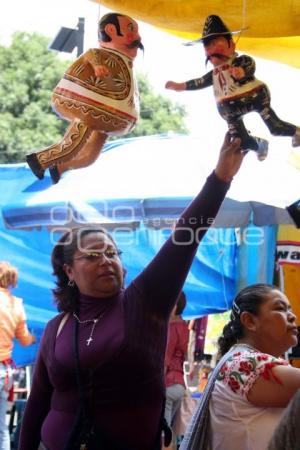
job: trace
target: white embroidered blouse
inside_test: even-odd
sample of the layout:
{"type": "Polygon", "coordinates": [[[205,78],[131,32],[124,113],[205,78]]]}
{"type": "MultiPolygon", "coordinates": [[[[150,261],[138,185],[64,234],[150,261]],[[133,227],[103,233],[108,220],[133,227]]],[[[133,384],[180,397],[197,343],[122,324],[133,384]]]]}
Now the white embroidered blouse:
{"type": "Polygon", "coordinates": [[[232,354],[223,366],[218,375],[211,398],[209,407],[210,411],[211,441],[211,450],[265,450],[276,426],[285,408],[276,408],[256,407],[248,401],[247,394],[255,382],[260,376],[281,383],[272,372],[272,368],[277,365],[288,365],[287,361],[261,352],[245,344],[236,345],[232,354]]]}

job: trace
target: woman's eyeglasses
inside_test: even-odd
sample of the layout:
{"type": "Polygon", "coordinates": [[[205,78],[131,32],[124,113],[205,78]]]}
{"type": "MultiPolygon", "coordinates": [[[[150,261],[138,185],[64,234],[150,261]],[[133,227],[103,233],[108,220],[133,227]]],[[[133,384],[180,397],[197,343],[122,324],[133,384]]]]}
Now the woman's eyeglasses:
{"type": "Polygon", "coordinates": [[[107,249],[103,251],[86,251],[84,252],[80,255],[73,258],[74,260],[83,259],[84,259],[90,262],[95,262],[103,259],[104,255],[106,259],[111,260],[115,259],[121,255],[123,253],[119,250],[111,249],[107,249]]]}

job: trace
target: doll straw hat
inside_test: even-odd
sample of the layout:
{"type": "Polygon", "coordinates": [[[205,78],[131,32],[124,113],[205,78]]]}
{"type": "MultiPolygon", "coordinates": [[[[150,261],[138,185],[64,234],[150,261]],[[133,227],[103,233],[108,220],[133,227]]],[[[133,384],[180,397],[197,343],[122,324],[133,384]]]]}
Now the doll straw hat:
{"type": "Polygon", "coordinates": [[[186,46],[193,45],[200,42],[204,44],[212,38],[219,36],[229,35],[230,39],[233,34],[237,34],[244,30],[230,31],[219,16],[215,15],[211,15],[206,18],[204,26],[202,35],[199,39],[195,40],[185,43],[186,46]]]}

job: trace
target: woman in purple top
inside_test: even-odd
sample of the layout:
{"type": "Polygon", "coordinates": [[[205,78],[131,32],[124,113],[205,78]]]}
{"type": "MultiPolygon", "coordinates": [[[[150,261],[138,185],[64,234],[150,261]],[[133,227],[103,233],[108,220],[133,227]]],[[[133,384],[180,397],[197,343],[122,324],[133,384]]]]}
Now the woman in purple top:
{"type": "Polygon", "coordinates": [[[164,359],[169,317],[184,283],[200,240],[218,212],[233,177],[239,169],[243,158],[239,140],[226,135],[216,169],[208,178],[202,190],[183,213],[175,230],[151,262],[128,287],[124,288],[124,271],[117,247],[111,236],[104,230],[96,226],[85,226],[71,230],[63,236],[53,250],[52,261],[57,286],[54,293],[60,314],[50,321],[46,327],[35,366],[32,387],[23,419],[19,450],[37,450],[41,441],[47,450],[61,450],[81,448],[108,450],[155,450],[161,448],[161,434],[163,419],[165,389],[164,382],[164,359]],[[77,425],[87,422],[95,428],[91,439],[95,442],[85,447],[74,443],[77,425]]]}

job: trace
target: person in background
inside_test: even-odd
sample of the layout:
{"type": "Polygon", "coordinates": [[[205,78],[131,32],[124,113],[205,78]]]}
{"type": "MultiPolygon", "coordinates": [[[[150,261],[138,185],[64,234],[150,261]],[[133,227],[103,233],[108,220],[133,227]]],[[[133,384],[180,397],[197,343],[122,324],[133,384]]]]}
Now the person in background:
{"type": "Polygon", "coordinates": [[[195,328],[196,320],[197,319],[191,319],[188,323],[189,336],[188,345],[187,355],[188,367],[188,379],[191,383],[193,381],[194,377],[195,367],[194,369],[195,357],[196,333],[195,328]]]}
{"type": "Polygon", "coordinates": [[[206,390],[208,391],[212,378],[216,380],[206,409],[200,404],[193,418],[180,449],[184,450],[203,449],[208,447],[198,444],[208,432],[211,450],[265,450],[280,419],[287,405],[300,386],[300,370],[291,366],[283,357],[286,351],[297,344],[297,332],[296,319],[288,299],[277,287],[266,284],[256,284],[247,287],[240,291],[233,302],[230,322],[224,327],[222,336],[218,339],[219,352],[223,359],[219,363],[220,368],[215,369],[210,378],[206,390]],[[209,427],[198,425],[209,407],[209,427]]]}
{"type": "Polygon", "coordinates": [[[0,450],[10,450],[10,439],[8,429],[6,422],[6,415],[9,395],[13,388],[13,369],[14,365],[11,357],[13,348],[13,339],[17,338],[21,345],[27,346],[35,342],[35,337],[29,331],[26,324],[26,318],[24,309],[22,299],[16,297],[11,294],[10,289],[16,286],[18,279],[18,270],[9,263],[2,261],[0,264],[0,450]]]}
{"type": "MultiPolygon", "coordinates": [[[[66,232],[55,245],[52,254],[52,264],[56,282],[54,294],[60,314],[50,320],[44,332],[35,367],[31,390],[23,418],[19,450],[37,450],[41,441],[48,450],[73,450],[81,448],[108,450],[160,450],[162,430],[166,433],[164,415],[165,405],[164,360],[170,314],[176,304],[201,239],[214,220],[234,176],[238,172],[244,156],[241,150],[239,139],[233,139],[227,134],[224,141],[216,168],[208,178],[202,190],[184,211],[170,236],[144,270],[125,288],[124,283],[125,269],[120,258],[120,252],[112,236],[98,225],[82,225],[66,232]]],[[[112,173],[112,183],[118,183],[118,177],[112,173]]]]}
{"type": "Polygon", "coordinates": [[[172,427],[172,422],[178,409],[179,408],[186,388],[184,378],[184,362],[186,359],[188,347],[189,333],[188,324],[182,319],[181,315],[186,305],[186,297],[183,291],[181,292],[171,314],[169,326],[168,339],[165,360],[165,373],[166,395],[165,418],[169,426],[172,427]]]}

